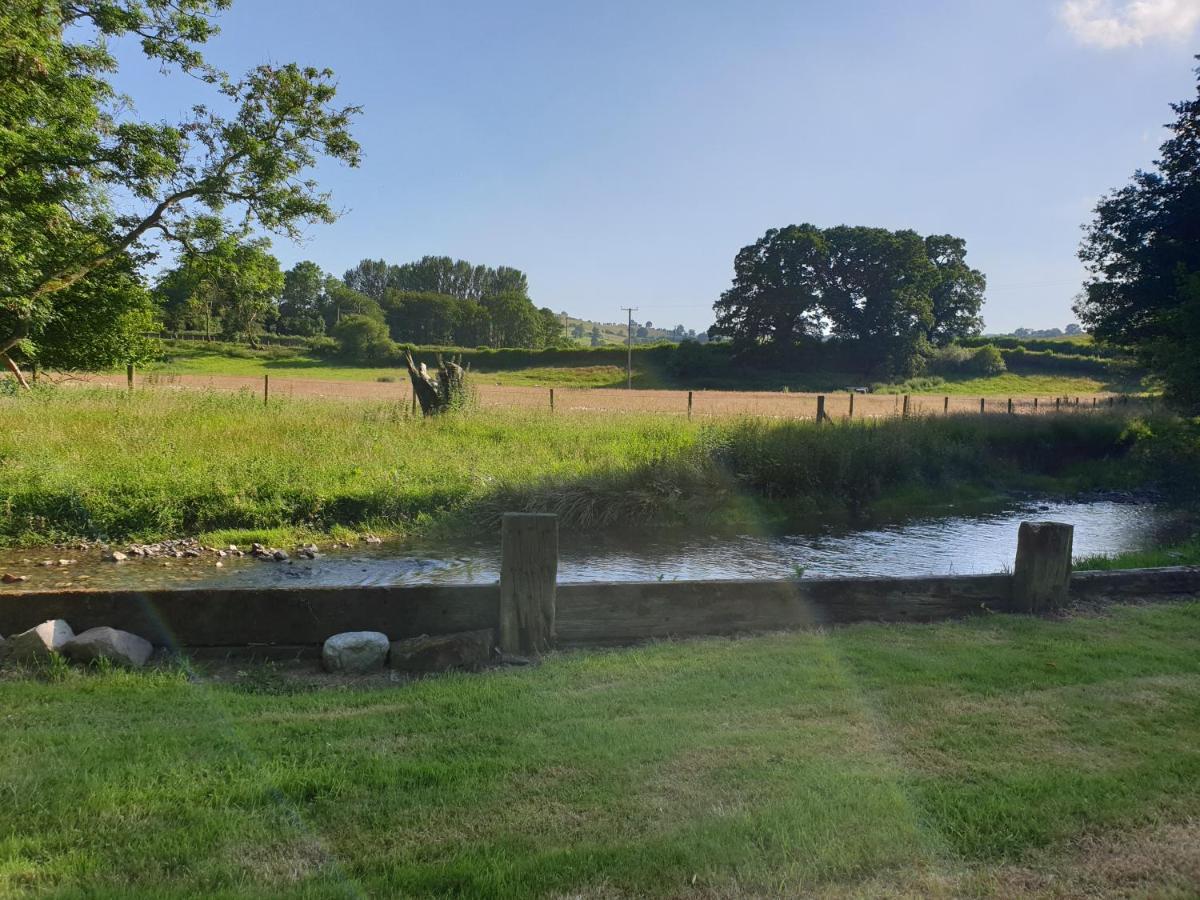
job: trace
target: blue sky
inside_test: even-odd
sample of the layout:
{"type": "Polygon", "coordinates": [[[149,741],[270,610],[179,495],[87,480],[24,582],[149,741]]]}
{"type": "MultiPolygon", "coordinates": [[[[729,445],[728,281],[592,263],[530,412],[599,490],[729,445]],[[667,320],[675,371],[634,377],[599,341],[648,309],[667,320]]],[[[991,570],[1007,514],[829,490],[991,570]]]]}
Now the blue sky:
{"type": "MultiPolygon", "coordinates": [[[[593,3],[454,0],[240,0],[223,18],[209,58],[235,72],[266,61],[328,65],[338,73],[341,99],[365,107],[355,131],[366,154],[361,169],[323,166],[317,175],[347,212],[337,224],[312,228],[302,245],[276,238],[274,250],[286,266],[308,257],[337,275],[365,256],[399,263],[432,253],[524,269],[536,303],[602,321],[623,319],[619,306],[637,305],[639,320],[702,329],[712,322],[711,303],[729,284],[734,253],[772,227],[801,222],[905,227],[966,237],[970,261],[988,275],[987,328],[1064,326],[1083,273],[1075,257],[1081,228],[1098,196],[1153,161],[1171,102],[1193,94],[1200,0],[948,0],[944,2],[810,2],[673,0],[593,3]]],[[[177,117],[198,97],[191,85],[166,78],[125,52],[120,84],[147,117],[177,117]]]]}

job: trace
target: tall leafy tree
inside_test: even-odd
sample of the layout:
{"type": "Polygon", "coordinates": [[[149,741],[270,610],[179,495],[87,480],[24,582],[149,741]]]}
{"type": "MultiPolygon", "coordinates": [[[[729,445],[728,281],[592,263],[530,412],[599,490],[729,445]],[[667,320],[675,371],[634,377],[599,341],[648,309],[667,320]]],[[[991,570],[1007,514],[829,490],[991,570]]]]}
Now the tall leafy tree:
{"type": "Polygon", "coordinates": [[[966,243],[964,239],[947,234],[925,237],[926,253],[935,270],[935,279],[930,290],[931,308],[931,321],[926,333],[929,341],[936,346],[944,346],[959,338],[977,335],[982,329],[983,323],[980,314],[986,287],[986,277],[981,271],[971,268],[966,262],[966,243]]]}
{"type": "MultiPolygon", "coordinates": [[[[306,174],[322,155],[356,166],[360,152],[348,129],[357,108],[334,105],[336,89],[331,71],[288,64],[259,66],[237,79],[206,65],[199,48],[216,30],[212,16],[229,6],[229,0],[9,0],[0,9],[0,358],[20,378],[13,354],[33,355],[48,338],[72,339],[61,326],[64,294],[87,279],[120,279],[120,266],[152,256],[162,241],[188,246],[200,220],[215,217],[236,235],[253,226],[293,236],[304,224],[335,219],[330,200],[306,174]],[[191,73],[211,85],[227,115],[202,105],[175,123],[138,121],[118,99],[110,81],[118,65],[106,47],[110,38],[135,36],[145,54],[170,71],[191,73]]],[[[93,299],[120,297],[112,291],[94,291],[93,299]]]]}
{"type": "Polygon", "coordinates": [[[1160,156],[1150,171],[1136,171],[1130,183],[1104,196],[1097,206],[1078,254],[1090,273],[1075,309],[1083,323],[1098,338],[1133,350],[1163,380],[1168,397],[1187,410],[1200,411],[1200,287],[1200,68],[1196,69],[1198,97],[1171,105],[1177,119],[1167,126],[1171,136],[1160,146],[1160,156]]]}
{"type": "Polygon", "coordinates": [[[316,263],[311,261],[301,261],[284,273],[284,281],[279,308],[278,329],[281,333],[308,336],[321,334],[326,329],[322,311],[325,300],[325,283],[327,277],[316,263]]]}

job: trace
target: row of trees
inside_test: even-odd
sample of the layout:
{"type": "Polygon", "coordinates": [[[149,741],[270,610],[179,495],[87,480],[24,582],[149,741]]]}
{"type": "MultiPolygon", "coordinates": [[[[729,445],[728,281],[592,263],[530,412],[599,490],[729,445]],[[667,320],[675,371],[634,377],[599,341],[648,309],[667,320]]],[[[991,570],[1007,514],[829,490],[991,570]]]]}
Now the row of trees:
{"type": "Polygon", "coordinates": [[[549,309],[538,309],[523,291],[527,276],[515,268],[474,266],[462,261],[430,257],[403,267],[366,260],[339,279],[327,274],[313,261],[302,261],[284,273],[263,240],[241,240],[215,232],[206,241],[184,254],[179,265],[162,275],[155,289],[169,331],[194,330],[253,343],[261,332],[310,337],[335,334],[335,327],[346,318],[358,317],[378,322],[388,340],[409,344],[542,348],[566,342],[560,317],[549,309]],[[372,278],[375,271],[397,275],[393,283],[411,285],[407,290],[372,278]],[[460,292],[466,296],[411,288],[432,284],[460,292]],[[462,274],[461,282],[444,276],[462,274]],[[491,285],[480,295],[480,285],[491,285]]]}
{"type": "Polygon", "coordinates": [[[917,370],[927,347],[947,345],[957,338],[978,333],[982,323],[979,315],[986,282],[983,274],[967,265],[965,240],[947,234],[923,237],[911,230],[892,231],[881,228],[844,226],[822,229],[810,223],[769,230],[761,239],[736,254],[734,283],[714,305],[717,319],[709,334],[730,339],[743,351],[770,349],[785,356],[814,341],[831,337],[853,345],[863,370],[905,376],[917,370]]]}

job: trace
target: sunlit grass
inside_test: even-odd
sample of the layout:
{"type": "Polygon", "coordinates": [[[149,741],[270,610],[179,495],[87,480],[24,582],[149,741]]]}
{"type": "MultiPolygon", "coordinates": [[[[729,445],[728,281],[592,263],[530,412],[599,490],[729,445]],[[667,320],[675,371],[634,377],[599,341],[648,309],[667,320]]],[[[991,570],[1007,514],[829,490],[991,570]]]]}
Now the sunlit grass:
{"type": "MultiPolygon", "coordinates": [[[[1012,895],[1044,873],[1064,896],[1095,895],[1058,876],[1054,861],[1080,837],[1188,821],[1200,815],[1200,605],[1115,608],[1102,617],[1049,621],[1003,616],[932,626],[863,626],[813,633],[659,644],[636,649],[551,656],[540,668],[350,688],[294,683],[277,670],[252,667],[232,683],[193,683],[182,670],[150,674],[58,672],[52,680],[0,680],[0,895],[311,897],[367,896],[562,897],[875,895],[896,884],[913,896],[1012,895]]],[[[1177,848],[1160,845],[1149,885],[1135,891],[1127,864],[1111,888],[1151,896],[1189,883],[1164,863],[1177,848]]]]}

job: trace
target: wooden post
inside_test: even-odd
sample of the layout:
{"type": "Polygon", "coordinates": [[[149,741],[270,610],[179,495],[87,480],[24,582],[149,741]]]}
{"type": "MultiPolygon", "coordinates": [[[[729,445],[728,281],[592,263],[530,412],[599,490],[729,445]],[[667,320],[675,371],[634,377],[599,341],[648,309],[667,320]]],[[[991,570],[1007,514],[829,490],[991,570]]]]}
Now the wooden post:
{"type": "Polygon", "coordinates": [[[828,417],[825,410],[825,395],[818,395],[816,399],[817,406],[816,415],[816,421],[820,423],[824,422],[828,417]]]}
{"type": "Polygon", "coordinates": [[[411,412],[412,416],[415,416],[417,412],[417,398],[415,386],[412,386],[411,391],[411,412]]]}
{"type": "Polygon", "coordinates": [[[549,388],[549,397],[550,409],[553,413],[555,405],[554,392],[554,388],[549,388]]]}
{"type": "Polygon", "coordinates": [[[855,398],[855,393],[851,391],[849,398],[849,409],[848,418],[852,419],[854,414],[855,398]]]}
{"type": "Polygon", "coordinates": [[[943,408],[944,414],[948,414],[949,400],[949,396],[944,396],[944,401],[943,408]]]}
{"type": "Polygon", "coordinates": [[[980,414],[985,414],[985,398],[980,398],[980,405],[979,403],[980,414]]]}
{"type": "Polygon", "coordinates": [[[1097,398],[1093,396],[1093,401],[1092,406],[1094,410],[1097,406],[1097,398]]]}
{"type": "Polygon", "coordinates": [[[557,516],[550,514],[505,513],[502,519],[502,555],[501,568],[498,646],[503,653],[518,655],[537,655],[549,649],[555,641],[555,615],[558,544],[557,516]]]}
{"type": "Polygon", "coordinates": [[[907,393],[903,397],[903,407],[902,416],[906,418],[910,415],[910,397],[907,393]]]}
{"type": "Polygon", "coordinates": [[[1050,522],[1022,522],[1019,528],[1017,550],[1012,580],[1014,605],[1017,610],[1032,613],[1041,613],[1062,607],[1067,601],[1071,570],[1073,538],[1073,525],[1050,522]]]}
{"type": "Polygon", "coordinates": [[[688,390],[687,401],[687,416],[690,421],[692,417],[693,399],[693,392],[688,390]]]}
{"type": "Polygon", "coordinates": [[[268,405],[269,397],[269,374],[264,374],[264,385],[263,392],[264,402],[264,406],[268,405]]]}
{"type": "Polygon", "coordinates": [[[1008,412],[1010,415],[1014,413],[1014,409],[1013,398],[1008,398],[1007,406],[1008,412]]]}
{"type": "Polygon", "coordinates": [[[1061,397],[1055,397],[1055,410],[1056,412],[1060,411],[1061,407],[1061,397]]]}
{"type": "Polygon", "coordinates": [[[1109,406],[1111,409],[1114,405],[1114,401],[1115,399],[1114,397],[1110,395],[1109,399],[1108,397],[1109,402],[1109,406]]]}
{"type": "Polygon", "coordinates": [[[31,379],[32,383],[36,384],[38,380],[38,371],[39,373],[38,364],[34,361],[31,365],[31,379]]]}
{"type": "Polygon", "coordinates": [[[1033,399],[1033,408],[1034,412],[1037,412],[1038,408],[1038,398],[1035,396],[1033,399]]]}
{"type": "Polygon", "coordinates": [[[127,365],[127,386],[129,391],[134,390],[134,365],[131,363],[127,365]]]}

